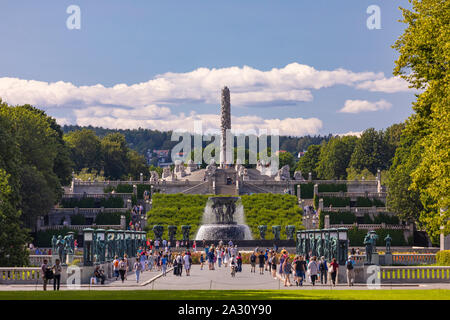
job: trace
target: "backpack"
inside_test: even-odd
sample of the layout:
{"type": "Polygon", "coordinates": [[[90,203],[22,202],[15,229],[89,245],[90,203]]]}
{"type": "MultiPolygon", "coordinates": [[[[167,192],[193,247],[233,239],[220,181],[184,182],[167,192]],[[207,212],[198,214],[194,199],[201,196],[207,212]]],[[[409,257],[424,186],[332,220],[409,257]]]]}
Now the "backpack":
{"type": "Polygon", "coordinates": [[[46,269],[45,274],[45,278],[48,279],[52,279],[54,278],[54,274],[52,270],[50,269],[46,269]]]}
{"type": "Polygon", "coordinates": [[[252,261],[250,262],[255,262],[256,260],[256,256],[254,255],[252,255],[250,260],[252,261]]]}
{"type": "Polygon", "coordinates": [[[119,265],[119,260],[115,259],[117,260],[114,260],[113,264],[116,269],[119,265]]]}
{"type": "Polygon", "coordinates": [[[353,263],[351,261],[347,261],[347,269],[349,270],[353,270],[353,263]]]}

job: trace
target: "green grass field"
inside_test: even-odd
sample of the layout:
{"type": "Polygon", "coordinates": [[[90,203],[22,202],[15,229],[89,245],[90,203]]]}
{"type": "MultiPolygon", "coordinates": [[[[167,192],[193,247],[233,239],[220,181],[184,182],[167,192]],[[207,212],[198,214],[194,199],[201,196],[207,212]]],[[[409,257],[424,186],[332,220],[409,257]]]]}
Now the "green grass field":
{"type": "Polygon", "coordinates": [[[301,290],[293,291],[271,290],[184,290],[177,291],[165,290],[142,290],[130,291],[126,290],[110,291],[63,291],[57,292],[49,291],[45,292],[41,291],[6,291],[0,292],[0,300],[281,300],[381,300],[450,300],[450,290],[430,290],[411,289],[407,290],[301,290]]]}

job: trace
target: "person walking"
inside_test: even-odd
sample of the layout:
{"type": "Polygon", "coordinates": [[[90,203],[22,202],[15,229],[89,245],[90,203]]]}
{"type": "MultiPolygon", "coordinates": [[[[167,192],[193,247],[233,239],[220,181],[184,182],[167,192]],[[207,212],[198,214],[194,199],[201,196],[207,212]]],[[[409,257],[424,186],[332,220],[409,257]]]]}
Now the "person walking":
{"type": "Polygon", "coordinates": [[[191,256],[188,254],[186,252],[183,258],[184,267],[186,272],[186,276],[190,276],[190,272],[192,260],[191,256]]]}
{"type": "Polygon", "coordinates": [[[126,265],[125,272],[125,280],[127,280],[128,268],[128,258],[127,254],[124,254],[124,261],[126,265]]]}
{"type": "Polygon", "coordinates": [[[139,258],[136,258],[136,262],[134,264],[134,269],[136,276],[136,282],[139,283],[140,273],[141,275],[142,269],[142,265],[139,260],[139,258]]]}
{"type": "Polygon", "coordinates": [[[274,252],[272,252],[271,263],[272,277],[275,279],[277,279],[276,273],[278,260],[277,258],[277,254],[274,252]]]}
{"type": "Polygon", "coordinates": [[[328,268],[327,262],[324,256],[322,256],[320,261],[319,268],[320,276],[320,280],[321,284],[327,284],[327,280],[328,268]]]}
{"type": "Polygon", "coordinates": [[[329,270],[331,277],[333,286],[336,286],[336,279],[339,266],[336,261],[336,258],[333,258],[331,263],[330,266],[329,270]]]}
{"type": "Polygon", "coordinates": [[[290,275],[292,271],[292,266],[290,262],[289,261],[289,257],[287,254],[286,257],[284,259],[282,268],[285,276],[284,277],[284,285],[285,287],[289,286],[289,287],[293,285],[290,282],[290,275]]]}
{"type": "Polygon", "coordinates": [[[250,257],[251,271],[251,273],[256,273],[256,262],[257,256],[255,255],[255,251],[253,251],[250,257]]]}
{"type": "Polygon", "coordinates": [[[311,259],[311,260],[308,265],[308,269],[309,269],[311,281],[312,285],[315,286],[315,282],[317,279],[319,272],[319,267],[316,260],[317,260],[317,257],[315,256],[314,255],[311,259]]]}
{"type": "Polygon", "coordinates": [[[239,252],[236,258],[237,266],[237,272],[242,272],[242,257],[240,252],[239,252]]]}
{"type": "Polygon", "coordinates": [[[354,284],[355,273],[354,268],[354,262],[353,257],[350,257],[346,262],[347,276],[347,280],[348,286],[353,286],[354,284]]]}
{"type": "Polygon", "coordinates": [[[60,288],[60,284],[62,269],[59,258],[55,260],[55,264],[52,268],[52,269],[54,273],[53,279],[53,283],[54,291],[58,290],[58,292],[60,288]]]}
{"type": "Polygon", "coordinates": [[[119,270],[119,262],[120,262],[117,255],[116,255],[114,259],[112,265],[113,263],[113,271],[114,277],[116,278],[116,282],[117,281],[120,275],[119,270]]]}
{"type": "Polygon", "coordinates": [[[168,256],[166,255],[164,255],[161,262],[162,266],[162,272],[163,276],[166,276],[166,272],[168,263],[168,256]]]}
{"type": "Polygon", "coordinates": [[[182,257],[179,253],[176,259],[177,266],[178,270],[178,276],[182,277],[183,264],[182,257]]]}
{"type": "Polygon", "coordinates": [[[265,258],[262,250],[261,250],[258,256],[259,267],[259,271],[260,275],[263,275],[264,274],[264,270],[265,258]]]}
{"type": "Polygon", "coordinates": [[[203,252],[200,256],[200,270],[203,270],[203,267],[205,260],[203,252]]]}
{"type": "Polygon", "coordinates": [[[119,262],[119,272],[121,279],[122,283],[124,283],[125,277],[127,266],[126,261],[125,263],[125,258],[121,258],[123,259],[119,262]]]}

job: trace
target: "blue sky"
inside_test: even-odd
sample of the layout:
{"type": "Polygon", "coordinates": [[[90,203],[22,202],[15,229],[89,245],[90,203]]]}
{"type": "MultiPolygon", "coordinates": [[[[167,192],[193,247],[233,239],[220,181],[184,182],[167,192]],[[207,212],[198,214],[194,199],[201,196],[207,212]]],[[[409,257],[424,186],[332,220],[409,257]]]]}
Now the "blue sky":
{"type": "Polygon", "coordinates": [[[355,0],[339,1],[268,0],[190,1],[183,0],[103,1],[26,1],[16,0],[0,2],[0,36],[2,43],[0,54],[0,98],[12,104],[30,103],[45,110],[61,123],[91,124],[112,127],[146,127],[154,129],[175,129],[201,119],[206,127],[215,126],[218,119],[220,90],[223,85],[230,86],[234,128],[255,129],[263,127],[277,127],[285,134],[295,135],[358,132],[370,127],[380,129],[404,120],[410,115],[414,94],[401,80],[391,77],[397,53],[390,47],[402,32],[404,25],[397,21],[402,17],[398,6],[409,7],[408,1],[355,0]],[[66,26],[68,5],[78,5],[81,10],[81,30],[69,30],[66,26]],[[369,30],[366,26],[368,5],[378,5],[381,10],[381,29],[369,30]]]}

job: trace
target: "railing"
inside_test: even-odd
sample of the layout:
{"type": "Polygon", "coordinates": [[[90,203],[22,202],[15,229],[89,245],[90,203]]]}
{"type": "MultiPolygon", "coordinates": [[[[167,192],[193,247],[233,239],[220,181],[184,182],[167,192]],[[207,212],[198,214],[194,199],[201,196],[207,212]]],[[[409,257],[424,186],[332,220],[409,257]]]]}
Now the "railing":
{"type": "Polygon", "coordinates": [[[338,192],[320,192],[318,193],[319,197],[344,197],[355,198],[359,197],[376,198],[385,198],[388,194],[385,192],[338,192]]]}
{"type": "Polygon", "coordinates": [[[112,197],[120,197],[124,199],[126,199],[131,198],[133,194],[131,193],[67,193],[62,196],[63,199],[78,198],[76,199],[85,198],[89,198],[102,199],[112,197]]]}
{"type": "Polygon", "coordinates": [[[41,269],[38,267],[33,267],[29,268],[23,267],[16,268],[15,266],[10,268],[0,268],[0,284],[32,284],[36,283],[41,280],[41,269]]]}
{"type": "Polygon", "coordinates": [[[201,187],[205,185],[209,184],[209,181],[206,181],[191,187],[187,189],[182,191],[181,193],[186,194],[199,187],[201,187]]]}
{"type": "Polygon", "coordinates": [[[401,225],[381,224],[359,224],[355,223],[353,224],[332,224],[331,223],[330,228],[346,228],[351,229],[355,227],[359,229],[372,230],[384,229],[395,230],[405,230],[409,229],[408,227],[401,225]]]}
{"type": "MultiPolygon", "coordinates": [[[[392,265],[402,265],[406,266],[426,264],[436,264],[436,254],[392,254],[392,265]]],[[[357,265],[363,265],[366,261],[366,255],[351,255],[348,257],[352,257],[356,264],[357,265]]],[[[380,256],[380,262],[384,262],[385,255],[381,254],[380,256]]]]}
{"type": "Polygon", "coordinates": [[[48,213],[51,214],[69,214],[67,215],[79,213],[90,214],[97,214],[101,212],[110,213],[114,213],[118,212],[121,213],[125,213],[129,211],[129,209],[127,208],[54,208],[48,213]]]}
{"type": "Polygon", "coordinates": [[[372,206],[374,207],[334,207],[328,208],[330,207],[324,207],[323,213],[330,212],[350,212],[354,213],[358,216],[363,215],[366,213],[384,213],[392,215],[396,214],[387,212],[387,208],[385,207],[378,207],[372,206]]]}
{"type": "Polygon", "coordinates": [[[417,267],[381,267],[378,276],[382,283],[429,283],[450,282],[450,267],[446,266],[419,266],[417,267]]]}
{"type": "Polygon", "coordinates": [[[53,264],[52,257],[52,255],[29,255],[29,262],[31,266],[41,266],[44,262],[46,259],[49,264],[53,264]]]}
{"type": "Polygon", "coordinates": [[[73,230],[80,231],[87,228],[91,228],[106,229],[104,230],[111,229],[115,229],[119,230],[122,228],[121,225],[51,225],[49,226],[42,226],[38,229],[43,230],[60,230],[66,228],[73,230]]]}

